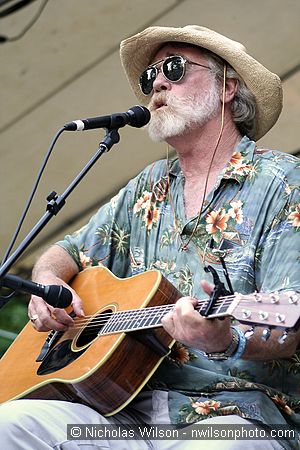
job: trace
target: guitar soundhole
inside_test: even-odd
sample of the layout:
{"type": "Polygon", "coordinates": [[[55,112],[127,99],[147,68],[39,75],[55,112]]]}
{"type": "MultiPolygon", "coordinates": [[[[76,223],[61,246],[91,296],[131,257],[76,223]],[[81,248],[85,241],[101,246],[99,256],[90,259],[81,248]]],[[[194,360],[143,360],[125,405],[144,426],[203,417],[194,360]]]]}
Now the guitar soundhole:
{"type": "Polygon", "coordinates": [[[112,309],[106,309],[100,313],[95,316],[85,327],[81,332],[77,338],[75,343],[77,348],[85,347],[97,338],[102,329],[107,322],[113,312],[112,309]]]}

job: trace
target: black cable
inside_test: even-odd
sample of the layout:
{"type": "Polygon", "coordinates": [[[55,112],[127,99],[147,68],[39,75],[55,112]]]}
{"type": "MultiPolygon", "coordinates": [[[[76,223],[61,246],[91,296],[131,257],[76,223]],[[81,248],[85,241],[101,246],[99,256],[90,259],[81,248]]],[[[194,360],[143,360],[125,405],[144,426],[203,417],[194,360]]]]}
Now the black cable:
{"type": "Polygon", "coordinates": [[[0,310],[1,308],[1,307],[5,305],[16,293],[16,291],[12,291],[10,294],[6,295],[0,295],[0,310]]]}
{"type": "Polygon", "coordinates": [[[24,209],[20,219],[17,226],[16,230],[8,247],[2,260],[1,265],[3,265],[7,259],[10,253],[19,233],[29,208],[32,202],[33,198],[46,165],[51,154],[55,144],[62,133],[65,129],[63,126],[56,134],[51,143],[45,158],[40,169],[33,187],[31,192],[28,198],[24,209]]]}
{"type": "Polygon", "coordinates": [[[3,43],[10,42],[18,40],[24,36],[26,32],[30,29],[39,18],[43,11],[45,7],[49,0],[44,0],[44,1],[40,6],[36,14],[31,20],[19,34],[13,37],[3,36],[5,35],[0,35],[0,43],[3,43]]]}
{"type": "Polygon", "coordinates": [[[21,0],[17,1],[13,0],[0,0],[0,8],[4,5],[8,3],[13,3],[12,6],[7,7],[5,10],[1,11],[0,12],[0,18],[2,18],[14,13],[24,7],[27,6],[35,0],[21,0]]]}

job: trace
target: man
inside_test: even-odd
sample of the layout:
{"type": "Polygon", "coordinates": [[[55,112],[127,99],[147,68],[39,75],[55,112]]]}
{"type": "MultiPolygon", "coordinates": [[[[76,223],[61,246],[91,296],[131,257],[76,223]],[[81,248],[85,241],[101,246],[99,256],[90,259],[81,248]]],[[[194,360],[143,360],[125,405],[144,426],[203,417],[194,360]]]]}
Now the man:
{"type": "MultiPolygon", "coordinates": [[[[204,268],[210,266],[226,285],[224,262],[228,271],[227,289],[247,294],[257,291],[266,292],[300,291],[299,231],[300,221],[299,161],[291,156],[276,152],[257,149],[254,140],[261,138],[275,123],[283,106],[280,79],[250,57],[242,45],[208,29],[196,25],[181,28],[151,27],[121,43],[121,59],[130,83],[139,100],[147,104],[151,112],[151,119],[148,129],[150,137],[156,141],[164,140],[177,151],[178,158],[173,161],[159,161],[150,165],[93,216],[87,226],[48,249],[40,258],[33,270],[33,280],[45,284],[66,284],[84,267],[103,264],[119,277],[128,277],[156,267],[183,293],[173,309],[162,318],[163,327],[177,342],[142,392],[122,411],[109,418],[104,418],[87,406],[67,402],[22,400],[2,406],[2,421],[6,420],[1,436],[5,448],[67,449],[72,448],[203,448],[239,449],[242,442],[232,440],[214,441],[153,440],[121,441],[108,440],[68,441],[66,435],[66,423],[121,423],[184,424],[199,423],[216,426],[257,424],[258,431],[278,426],[283,433],[268,440],[242,440],[244,448],[297,448],[297,437],[284,439],[285,429],[299,430],[300,417],[299,378],[299,331],[290,332],[284,343],[279,343],[280,331],[273,330],[269,339],[261,339],[263,327],[256,329],[251,339],[246,340],[244,333],[249,327],[229,320],[210,320],[199,314],[196,307],[199,299],[207,298],[212,293],[211,276],[204,268]]],[[[29,315],[37,331],[64,330],[73,325],[73,319],[63,310],[55,309],[33,296],[29,305],[29,315]]],[[[73,289],[73,310],[77,316],[84,316],[84,306],[73,289]]],[[[251,303],[244,311],[244,317],[251,313],[251,303]]],[[[253,314],[262,309],[254,304],[253,314]]]]}

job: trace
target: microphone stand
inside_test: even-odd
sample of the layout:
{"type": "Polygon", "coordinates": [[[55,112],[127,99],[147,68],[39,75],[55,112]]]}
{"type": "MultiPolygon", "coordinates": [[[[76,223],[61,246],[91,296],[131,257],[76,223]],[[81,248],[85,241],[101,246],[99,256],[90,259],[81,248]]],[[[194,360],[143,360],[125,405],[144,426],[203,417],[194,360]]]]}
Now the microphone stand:
{"type": "MultiPolygon", "coordinates": [[[[16,284],[11,282],[10,277],[4,277],[13,264],[15,263],[30,244],[42,230],[55,214],[56,216],[65,204],[67,198],[88,172],[102,155],[110,150],[112,146],[120,141],[120,137],[118,129],[106,129],[106,134],[104,138],[100,143],[96,152],[94,155],[61,195],[60,196],[54,191],[47,196],[47,204],[46,211],[39,221],[36,224],[10,257],[5,262],[0,268],[0,286],[8,287],[16,291],[16,284]]],[[[5,305],[10,298],[0,299],[0,309],[5,305]]]]}

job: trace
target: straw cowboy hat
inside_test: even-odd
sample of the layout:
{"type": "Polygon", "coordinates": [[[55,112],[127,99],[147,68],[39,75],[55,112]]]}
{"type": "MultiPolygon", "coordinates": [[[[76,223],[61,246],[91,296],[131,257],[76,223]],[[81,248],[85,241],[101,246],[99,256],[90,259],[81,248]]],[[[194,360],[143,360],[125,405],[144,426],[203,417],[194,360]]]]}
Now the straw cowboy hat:
{"type": "Polygon", "coordinates": [[[189,25],[181,28],[167,27],[150,27],[139,33],[122,41],[120,47],[120,53],[121,61],[130,84],[139,101],[144,104],[148,102],[148,98],[143,95],[139,88],[139,78],[144,69],[152,62],[153,58],[160,47],[167,42],[187,43],[202,47],[211,51],[225,60],[231,65],[244,81],[247,86],[254,95],[257,104],[256,125],[256,140],[265,135],[272,127],[279,117],[282,107],[282,88],[280,79],[276,74],[272,73],[247,53],[245,47],[241,44],[205,27],[194,25],[189,25]]]}

